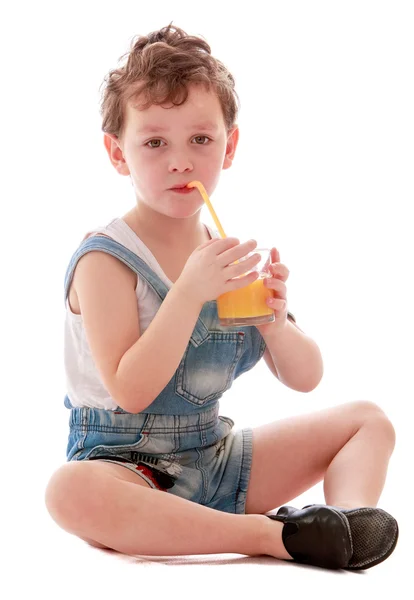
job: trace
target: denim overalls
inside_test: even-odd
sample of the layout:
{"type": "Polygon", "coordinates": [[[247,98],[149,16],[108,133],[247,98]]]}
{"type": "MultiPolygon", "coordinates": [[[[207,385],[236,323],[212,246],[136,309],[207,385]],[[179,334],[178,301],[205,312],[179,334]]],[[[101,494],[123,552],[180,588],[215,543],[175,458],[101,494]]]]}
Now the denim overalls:
{"type": "MultiPolygon", "coordinates": [[[[204,304],[180,364],[166,387],[144,411],[138,414],[128,413],[119,406],[115,411],[85,407],[73,407],[67,395],[64,402],[70,413],[70,427],[67,455],[67,460],[104,460],[120,464],[134,471],[152,487],[225,512],[244,513],[252,456],[252,430],[249,428],[233,432],[234,421],[227,417],[219,416],[219,399],[231,386],[234,379],[252,368],[262,357],[266,347],[263,339],[256,327],[222,327],[218,320],[216,300],[204,304]]],[[[88,251],[103,251],[119,259],[145,280],[162,302],[169,290],[154,271],[137,255],[111,238],[95,235],[84,240],[72,257],[65,276],[65,302],[77,261],[88,251]]],[[[165,343],[174,343],[165,331],[165,343]]]]}

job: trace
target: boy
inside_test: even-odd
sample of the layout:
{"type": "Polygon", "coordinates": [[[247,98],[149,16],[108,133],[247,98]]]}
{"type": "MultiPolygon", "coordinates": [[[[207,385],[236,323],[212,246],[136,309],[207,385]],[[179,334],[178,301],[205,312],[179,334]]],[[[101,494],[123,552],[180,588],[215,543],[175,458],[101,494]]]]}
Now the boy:
{"type": "Polygon", "coordinates": [[[113,167],[122,175],[131,177],[137,203],[126,215],[88,234],[72,258],[65,277],[66,322],[65,357],[68,392],[64,402],[71,412],[67,463],[53,475],[46,491],[47,510],[61,527],[91,544],[133,554],[159,555],[231,552],[268,555],[329,568],[368,569],[388,557],[395,547],[399,528],[391,515],[376,508],[394,445],[394,429],[382,410],[372,402],[356,402],[311,414],[233,432],[234,421],[218,414],[219,399],[234,380],[264,358],[272,373],[286,385],[304,393],[315,388],[323,374],[319,346],[295,325],[293,316],[287,312],[286,289],[288,270],[273,253],[274,323],[256,327],[220,327],[215,300],[222,293],[248,285],[258,276],[255,272],[243,275],[258,262],[254,254],[243,262],[239,261],[256,247],[254,239],[241,244],[236,238],[221,239],[216,232],[198,221],[203,202],[197,190],[185,187],[192,180],[200,180],[211,195],[222,171],[232,165],[238,141],[237,106],[234,79],[221,62],[211,56],[208,43],[170,26],[136,40],[125,65],[110,72],[102,103],[104,142],[113,167]],[[274,516],[265,513],[297,496],[323,478],[326,503],[298,510],[284,506],[274,516]]]}

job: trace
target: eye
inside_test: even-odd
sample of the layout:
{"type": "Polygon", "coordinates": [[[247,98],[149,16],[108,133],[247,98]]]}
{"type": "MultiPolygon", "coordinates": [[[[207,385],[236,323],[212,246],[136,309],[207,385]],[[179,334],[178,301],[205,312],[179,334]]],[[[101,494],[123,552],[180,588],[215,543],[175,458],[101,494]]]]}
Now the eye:
{"type": "Polygon", "coordinates": [[[158,139],[153,139],[146,143],[145,145],[151,148],[157,148],[161,147],[160,144],[163,143],[162,140],[158,139]],[[150,145],[154,142],[158,143],[156,144],[158,145],[150,145]]]}
{"type": "MultiPolygon", "coordinates": [[[[201,136],[196,136],[192,139],[199,140],[205,140],[212,141],[207,136],[199,135],[201,136]]],[[[201,142],[200,144],[197,140],[197,145],[205,145],[205,142],[201,142]]]]}

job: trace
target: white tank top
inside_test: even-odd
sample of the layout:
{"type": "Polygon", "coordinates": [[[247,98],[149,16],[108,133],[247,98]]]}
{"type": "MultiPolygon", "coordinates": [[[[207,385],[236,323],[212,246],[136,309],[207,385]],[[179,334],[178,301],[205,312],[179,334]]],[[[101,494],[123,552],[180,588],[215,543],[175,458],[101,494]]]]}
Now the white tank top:
{"type": "MultiPolygon", "coordinates": [[[[66,311],[64,327],[64,361],[66,380],[66,391],[72,406],[115,410],[118,406],[104,386],[94,362],[85,333],[82,315],[73,313],[70,307],[69,300],[66,298],[66,311]]],[[[140,257],[160,278],[169,289],[174,284],[168,278],[149,249],[123,219],[115,218],[107,226],[99,227],[87,233],[84,239],[92,235],[99,233],[105,234],[126,247],[140,257]]],[[[141,335],[147,328],[161,305],[161,301],[143,278],[137,276],[137,283],[136,292],[138,304],[140,329],[141,335]]],[[[219,231],[205,225],[211,238],[220,237],[219,231]]]]}

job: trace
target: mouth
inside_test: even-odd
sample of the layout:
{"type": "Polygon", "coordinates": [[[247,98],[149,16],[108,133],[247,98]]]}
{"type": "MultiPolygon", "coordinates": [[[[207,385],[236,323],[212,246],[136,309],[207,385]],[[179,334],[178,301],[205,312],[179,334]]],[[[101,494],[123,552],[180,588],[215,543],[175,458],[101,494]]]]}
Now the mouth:
{"type": "Polygon", "coordinates": [[[193,192],[195,188],[189,188],[188,189],[187,184],[178,184],[180,185],[176,185],[170,188],[170,191],[172,191],[183,194],[187,194],[193,192]]]}
{"type": "Polygon", "coordinates": [[[171,190],[184,189],[193,189],[191,188],[187,188],[187,184],[178,184],[176,185],[175,185],[170,188],[171,190]]]}

